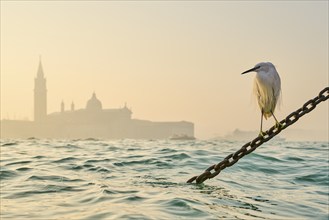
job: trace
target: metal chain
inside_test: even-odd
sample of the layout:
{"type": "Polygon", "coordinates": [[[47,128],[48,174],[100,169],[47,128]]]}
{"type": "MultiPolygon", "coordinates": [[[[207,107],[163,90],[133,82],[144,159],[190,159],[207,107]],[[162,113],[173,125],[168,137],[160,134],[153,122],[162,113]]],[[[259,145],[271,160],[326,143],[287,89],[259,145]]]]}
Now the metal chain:
{"type": "Polygon", "coordinates": [[[293,124],[301,117],[306,114],[310,112],[320,103],[327,100],[329,97],[329,87],[326,87],[320,92],[318,96],[306,102],[302,107],[288,115],[287,117],[280,122],[281,126],[274,126],[265,132],[264,136],[259,136],[242,146],[239,150],[234,153],[229,154],[224,160],[218,163],[211,166],[207,169],[201,175],[190,178],[186,183],[191,183],[195,180],[197,184],[202,183],[208,179],[214,178],[216,176],[224,169],[233,165],[238,162],[238,160],[256,150],[259,146],[268,141],[278,134],[283,130],[289,126],[293,124]],[[214,172],[211,171],[214,170],[214,172]]]}

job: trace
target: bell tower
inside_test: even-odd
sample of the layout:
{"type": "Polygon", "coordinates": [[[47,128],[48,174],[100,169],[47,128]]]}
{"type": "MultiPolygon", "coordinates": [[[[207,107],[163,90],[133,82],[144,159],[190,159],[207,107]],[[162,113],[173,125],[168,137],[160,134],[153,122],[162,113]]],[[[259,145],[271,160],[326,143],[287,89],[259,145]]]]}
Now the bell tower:
{"type": "Polygon", "coordinates": [[[37,73],[37,77],[35,78],[34,89],[34,121],[39,122],[45,120],[45,119],[47,115],[47,97],[46,80],[44,76],[41,60],[40,56],[38,69],[37,73]]]}

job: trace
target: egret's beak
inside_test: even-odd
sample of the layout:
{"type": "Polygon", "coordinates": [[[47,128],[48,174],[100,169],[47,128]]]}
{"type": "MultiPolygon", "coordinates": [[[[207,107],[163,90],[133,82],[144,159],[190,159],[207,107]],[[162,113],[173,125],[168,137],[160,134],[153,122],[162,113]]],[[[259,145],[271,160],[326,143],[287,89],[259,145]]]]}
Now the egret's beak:
{"type": "Polygon", "coordinates": [[[255,67],[246,71],[245,71],[242,73],[240,74],[246,74],[244,73],[252,72],[258,69],[260,67],[258,66],[256,67],[255,67]]]}

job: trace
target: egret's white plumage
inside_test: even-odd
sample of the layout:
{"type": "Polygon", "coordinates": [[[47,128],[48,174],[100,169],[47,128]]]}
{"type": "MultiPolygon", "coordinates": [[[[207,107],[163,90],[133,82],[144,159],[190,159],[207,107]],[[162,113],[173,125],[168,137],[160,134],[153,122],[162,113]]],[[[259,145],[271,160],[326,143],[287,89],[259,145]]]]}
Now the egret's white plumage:
{"type": "Polygon", "coordinates": [[[261,127],[260,132],[262,135],[262,123],[263,115],[266,119],[273,116],[277,124],[279,124],[277,120],[274,115],[274,113],[276,106],[281,94],[281,82],[280,77],[275,67],[272,63],[268,62],[262,62],[257,64],[256,64],[254,68],[248,70],[242,73],[243,74],[250,72],[257,72],[256,76],[254,80],[254,93],[258,102],[262,114],[261,119],[261,127]]]}

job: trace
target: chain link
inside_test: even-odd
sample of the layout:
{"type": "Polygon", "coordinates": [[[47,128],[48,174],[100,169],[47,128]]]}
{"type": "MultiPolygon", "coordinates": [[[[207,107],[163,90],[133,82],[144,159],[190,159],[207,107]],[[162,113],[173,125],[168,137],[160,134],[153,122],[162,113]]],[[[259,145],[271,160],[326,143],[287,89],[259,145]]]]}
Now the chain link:
{"type": "Polygon", "coordinates": [[[264,143],[268,141],[278,134],[283,130],[289,126],[295,123],[301,117],[306,114],[310,112],[320,103],[327,100],[329,97],[329,87],[326,87],[320,92],[318,96],[308,101],[300,108],[290,114],[284,119],[280,122],[281,126],[272,126],[269,130],[265,132],[264,136],[259,136],[242,146],[239,150],[234,153],[232,153],[225,158],[220,162],[211,166],[207,169],[201,175],[190,178],[186,183],[191,183],[195,181],[198,184],[202,183],[207,180],[215,177],[224,169],[233,165],[238,162],[238,160],[254,151],[258,147],[264,143]]]}

